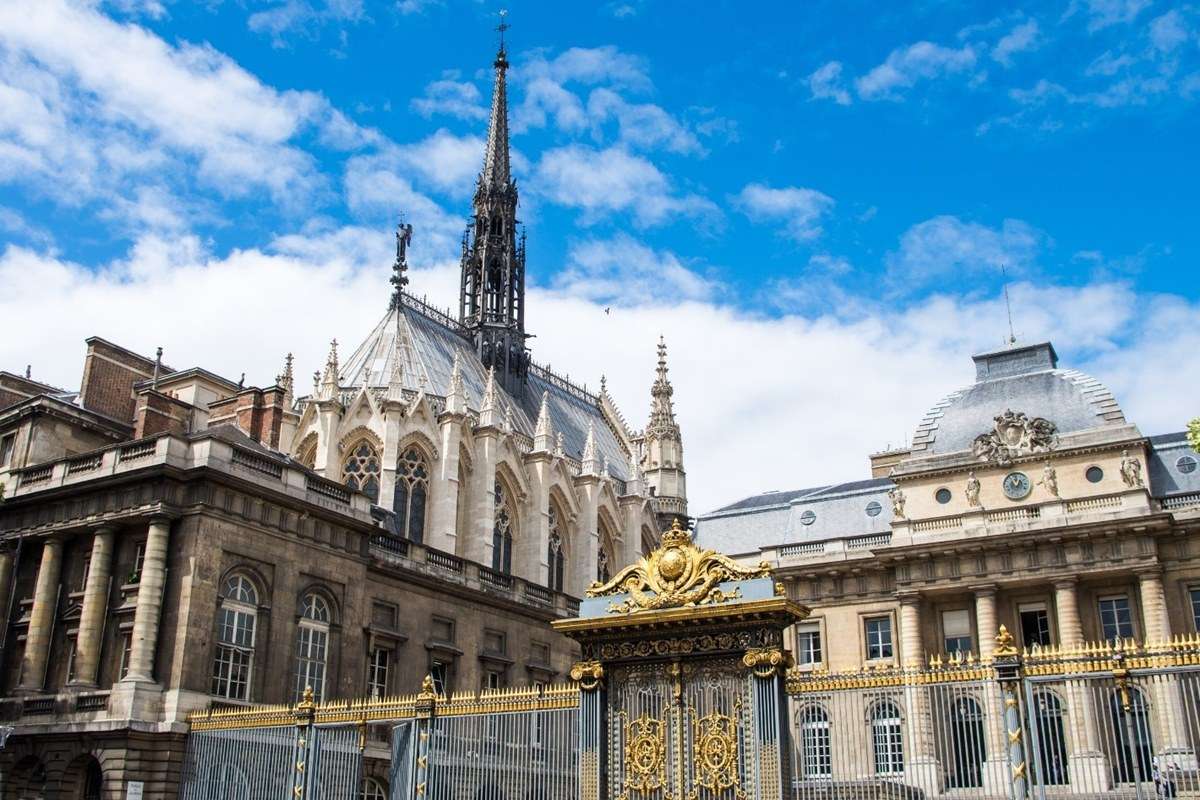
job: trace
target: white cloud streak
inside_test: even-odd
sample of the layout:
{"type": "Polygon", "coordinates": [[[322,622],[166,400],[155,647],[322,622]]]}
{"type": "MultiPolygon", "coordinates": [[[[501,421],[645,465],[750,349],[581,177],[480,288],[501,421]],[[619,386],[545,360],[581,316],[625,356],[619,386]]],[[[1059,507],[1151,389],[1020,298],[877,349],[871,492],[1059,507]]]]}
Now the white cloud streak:
{"type": "Polygon", "coordinates": [[[884,62],[856,80],[855,84],[860,97],[865,100],[899,100],[903,98],[904,91],[914,86],[918,81],[934,79],[946,75],[958,74],[971,70],[976,64],[976,55],[973,48],[968,45],[958,49],[949,48],[926,41],[921,41],[905,47],[894,50],[884,62]]]}
{"type": "Polygon", "coordinates": [[[817,238],[823,233],[821,222],[832,210],[835,204],[834,200],[826,194],[810,188],[798,187],[773,188],[761,183],[749,183],[733,199],[733,204],[753,220],[779,223],[781,234],[797,241],[805,241],[817,238]]]}

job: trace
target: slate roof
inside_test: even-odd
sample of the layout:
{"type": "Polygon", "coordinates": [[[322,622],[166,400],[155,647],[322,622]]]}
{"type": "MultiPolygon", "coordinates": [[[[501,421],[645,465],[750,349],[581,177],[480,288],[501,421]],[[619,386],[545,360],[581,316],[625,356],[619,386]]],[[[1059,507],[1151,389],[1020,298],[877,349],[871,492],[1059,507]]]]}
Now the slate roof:
{"type": "Polygon", "coordinates": [[[895,485],[889,478],[878,478],[783,492],[770,492],[744,499],[697,518],[696,540],[700,546],[737,556],[757,553],[761,548],[789,544],[798,544],[889,532],[892,518],[887,492],[895,485]],[[866,510],[878,503],[878,513],[872,515],[866,510]]]}
{"type": "MultiPolygon", "coordinates": [[[[359,347],[340,366],[339,385],[344,388],[385,388],[389,385],[397,358],[404,362],[404,388],[415,391],[422,387],[427,395],[445,398],[448,393],[455,352],[460,352],[460,365],[469,408],[478,411],[486,382],[486,370],[456,321],[405,294],[399,309],[389,310],[359,347]],[[407,343],[408,347],[397,347],[397,340],[407,343]]],[[[579,460],[585,445],[589,424],[594,424],[598,457],[607,458],[610,475],[621,480],[628,480],[629,455],[601,413],[598,397],[534,364],[520,396],[513,397],[497,382],[501,416],[511,404],[514,426],[520,432],[532,438],[543,391],[547,392],[551,423],[554,433],[562,432],[566,456],[579,460]]]]}
{"type": "Polygon", "coordinates": [[[1060,435],[1106,426],[1126,424],[1124,414],[1110,391],[1096,379],[1079,371],[1059,368],[1053,347],[1048,342],[976,355],[977,379],[975,383],[948,395],[933,406],[919,424],[912,440],[912,454],[946,454],[970,449],[975,437],[992,429],[994,417],[1009,409],[1052,421],[1060,435]]]}
{"type": "Polygon", "coordinates": [[[1154,496],[1160,498],[1178,494],[1200,492],[1200,454],[1193,451],[1187,440],[1185,431],[1149,437],[1150,447],[1147,468],[1150,488],[1154,496]]]}

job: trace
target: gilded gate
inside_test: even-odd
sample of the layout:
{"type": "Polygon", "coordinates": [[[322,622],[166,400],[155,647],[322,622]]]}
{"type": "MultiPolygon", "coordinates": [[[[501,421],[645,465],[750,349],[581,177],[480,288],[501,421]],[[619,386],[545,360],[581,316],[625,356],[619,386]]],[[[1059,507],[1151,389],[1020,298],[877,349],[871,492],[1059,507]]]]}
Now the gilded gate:
{"type": "Polygon", "coordinates": [[[762,800],[780,797],[788,781],[789,751],[786,726],[784,676],[792,661],[783,647],[783,630],[805,616],[806,610],[787,599],[770,577],[766,565],[748,569],[717,553],[696,547],[678,522],[664,535],[661,547],[603,584],[593,585],[577,619],[554,623],[557,629],[580,642],[583,658],[571,674],[581,687],[581,713],[586,721],[581,732],[581,800],[762,800]]]}

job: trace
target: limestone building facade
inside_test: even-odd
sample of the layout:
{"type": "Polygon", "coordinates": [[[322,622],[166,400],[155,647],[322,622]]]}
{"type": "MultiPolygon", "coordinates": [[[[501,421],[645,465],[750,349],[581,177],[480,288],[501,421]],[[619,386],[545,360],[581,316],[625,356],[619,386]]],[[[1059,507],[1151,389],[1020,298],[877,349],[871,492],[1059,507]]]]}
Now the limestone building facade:
{"type": "Polygon", "coordinates": [[[399,228],[390,304],[368,338],[343,359],[334,343],[310,393],[297,392],[290,355],[272,386],[244,386],[201,368],[178,369],[96,337],[89,339],[79,391],[63,390],[15,373],[0,373],[0,614],[0,725],[12,728],[0,756],[6,796],[123,797],[139,785],[145,798],[171,797],[178,781],[187,712],[217,704],[292,703],[310,687],[318,699],[412,692],[429,673],[444,691],[546,683],[565,675],[578,650],[548,624],[576,612],[585,587],[658,542],[660,518],[687,512],[682,451],[662,341],[646,430],[631,429],[605,388],[595,394],[532,361],[524,323],[524,234],[518,230],[516,185],[509,173],[504,50],[495,59],[495,91],[486,149],[462,256],[462,300],[458,319],[407,293],[410,225],[399,228]]]}
{"type": "MultiPolygon", "coordinates": [[[[1165,644],[1200,633],[1200,461],[1183,432],[1146,437],[1100,381],[1061,365],[1050,342],[974,355],[976,381],[934,404],[917,427],[910,447],[870,455],[871,477],[794,491],[762,493],[698,517],[697,542],[753,562],[768,560],[791,598],[811,608],[811,616],[790,632],[799,675],[888,673],[950,662],[987,663],[995,652],[998,627],[1004,625],[1025,653],[1077,652],[1090,642],[1165,644]]],[[[1080,689],[1045,700],[1071,719],[1065,734],[1060,724],[1062,783],[1103,789],[1127,779],[1120,759],[1096,743],[1115,735],[1108,699],[1093,709],[1080,689]]],[[[1145,714],[1145,751],[1169,756],[1177,768],[1195,769],[1195,747],[1182,721],[1191,715],[1180,698],[1195,691],[1174,686],[1135,701],[1133,713],[1145,714]]],[[[872,753],[871,731],[902,722],[896,713],[879,722],[858,697],[862,716],[838,720],[825,708],[797,711],[796,729],[803,744],[816,720],[861,738],[861,753],[872,753]]],[[[1002,753],[990,700],[981,697],[974,709],[990,720],[988,745],[978,747],[978,761],[1002,753]]],[[[826,758],[819,776],[846,771],[826,758]]],[[[942,759],[948,775],[968,762],[942,759]]],[[[971,731],[969,714],[955,725],[971,731]]],[[[923,731],[920,723],[904,722],[910,730],[923,731]]]]}

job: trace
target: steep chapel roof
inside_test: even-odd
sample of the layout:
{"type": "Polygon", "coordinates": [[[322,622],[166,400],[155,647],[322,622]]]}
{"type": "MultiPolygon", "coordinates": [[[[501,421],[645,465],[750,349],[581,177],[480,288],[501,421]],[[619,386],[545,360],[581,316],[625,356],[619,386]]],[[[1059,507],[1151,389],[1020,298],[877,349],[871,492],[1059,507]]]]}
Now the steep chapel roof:
{"type": "MultiPolygon", "coordinates": [[[[427,396],[445,398],[449,393],[455,353],[459,354],[460,368],[469,408],[478,413],[487,380],[487,371],[455,320],[404,294],[398,307],[389,310],[366,338],[341,365],[338,384],[343,388],[385,389],[390,386],[400,363],[399,379],[405,391],[424,391],[427,396]]],[[[532,438],[543,393],[547,394],[549,415],[553,434],[562,433],[564,454],[578,460],[582,455],[590,427],[594,432],[598,458],[607,460],[610,475],[623,481],[629,478],[629,454],[601,411],[599,397],[534,364],[518,396],[513,396],[498,382],[496,388],[501,418],[511,406],[514,429],[532,438]]]]}

